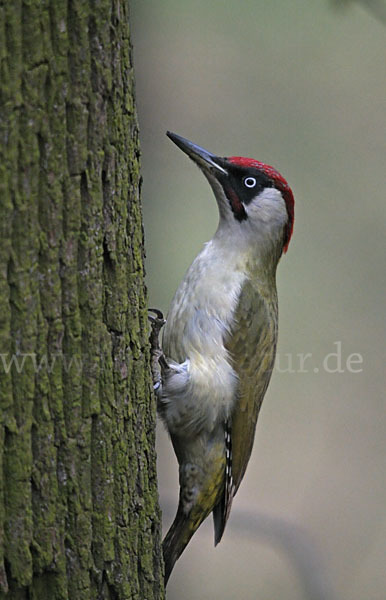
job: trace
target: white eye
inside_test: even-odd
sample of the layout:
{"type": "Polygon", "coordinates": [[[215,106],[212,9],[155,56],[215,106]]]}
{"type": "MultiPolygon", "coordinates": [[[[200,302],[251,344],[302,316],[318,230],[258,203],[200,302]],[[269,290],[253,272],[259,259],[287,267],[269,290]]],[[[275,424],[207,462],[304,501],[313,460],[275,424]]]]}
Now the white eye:
{"type": "Polygon", "coordinates": [[[252,177],[246,177],[244,180],[244,185],[249,188],[251,188],[255,187],[256,183],[256,179],[252,177]]]}

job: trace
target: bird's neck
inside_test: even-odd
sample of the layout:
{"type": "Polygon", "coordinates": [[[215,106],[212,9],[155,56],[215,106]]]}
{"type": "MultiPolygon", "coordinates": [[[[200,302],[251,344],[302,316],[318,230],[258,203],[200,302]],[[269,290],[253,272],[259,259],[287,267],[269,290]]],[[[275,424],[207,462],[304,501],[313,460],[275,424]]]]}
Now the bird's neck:
{"type": "Polygon", "coordinates": [[[276,276],[276,270],[281,254],[278,245],[275,240],[260,237],[252,241],[249,236],[242,237],[235,239],[226,228],[219,226],[213,238],[209,243],[212,247],[212,251],[214,255],[221,256],[223,262],[228,264],[230,270],[236,270],[244,272],[248,279],[274,284],[276,276]]]}

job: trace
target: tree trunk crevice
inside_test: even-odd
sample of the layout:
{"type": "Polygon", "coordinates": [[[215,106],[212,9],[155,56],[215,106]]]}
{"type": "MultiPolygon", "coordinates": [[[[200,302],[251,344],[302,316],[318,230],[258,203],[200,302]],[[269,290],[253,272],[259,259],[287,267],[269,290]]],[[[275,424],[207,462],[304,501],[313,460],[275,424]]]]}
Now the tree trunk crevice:
{"type": "Polygon", "coordinates": [[[17,1],[0,5],[0,64],[1,68],[0,171],[0,445],[0,598],[44,600],[118,600],[163,598],[160,510],[158,504],[154,441],[156,412],[150,381],[146,292],[144,282],[143,228],[140,201],[140,176],[138,128],[135,106],[134,79],[127,0],[28,2],[17,1]]]}

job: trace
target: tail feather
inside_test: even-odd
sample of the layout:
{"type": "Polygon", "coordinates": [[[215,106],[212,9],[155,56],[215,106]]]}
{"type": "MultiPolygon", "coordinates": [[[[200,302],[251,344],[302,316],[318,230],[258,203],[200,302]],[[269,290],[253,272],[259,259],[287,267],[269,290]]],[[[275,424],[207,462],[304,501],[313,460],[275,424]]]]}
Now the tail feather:
{"type": "Polygon", "coordinates": [[[164,581],[166,585],[175,564],[189,542],[198,527],[202,523],[198,523],[196,527],[188,515],[185,515],[179,504],[176,516],[163,542],[163,553],[165,568],[165,572],[164,581]]]}
{"type": "MultiPolygon", "coordinates": [[[[165,583],[167,582],[173,569],[175,563],[182,553],[192,537],[202,523],[218,504],[224,495],[224,477],[226,469],[226,457],[224,451],[224,432],[220,428],[213,435],[206,445],[207,451],[203,458],[199,455],[199,467],[193,463],[180,463],[180,498],[176,516],[163,542],[163,549],[165,568],[165,583]]],[[[191,441],[191,456],[195,456],[194,452],[202,452],[200,445],[197,449],[191,441]]],[[[226,497],[225,513],[227,518],[230,506],[228,494],[226,497]]],[[[232,454],[228,451],[227,456],[229,461],[232,454]]]]}

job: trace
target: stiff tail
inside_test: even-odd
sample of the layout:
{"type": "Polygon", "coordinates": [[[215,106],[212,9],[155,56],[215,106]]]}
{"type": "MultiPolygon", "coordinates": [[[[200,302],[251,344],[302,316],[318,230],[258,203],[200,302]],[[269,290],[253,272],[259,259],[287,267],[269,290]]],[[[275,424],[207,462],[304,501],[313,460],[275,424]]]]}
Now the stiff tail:
{"type": "MultiPolygon", "coordinates": [[[[163,542],[163,549],[165,568],[165,584],[169,578],[175,563],[182,553],[193,535],[211,512],[215,509],[215,518],[221,514],[220,523],[215,527],[216,533],[216,541],[219,541],[218,532],[224,528],[229,513],[231,496],[228,494],[233,490],[229,487],[232,483],[231,474],[231,459],[230,434],[227,430],[225,444],[227,449],[224,453],[224,430],[220,429],[215,433],[217,437],[206,444],[207,452],[204,458],[201,457],[201,466],[199,467],[193,463],[183,463],[180,467],[180,498],[176,516],[163,542]],[[222,506],[219,513],[215,508],[222,500],[222,506]],[[226,493],[224,506],[224,491],[226,493]],[[227,482],[224,486],[224,478],[227,482]]],[[[194,457],[194,446],[192,446],[192,454],[194,457]]],[[[199,446],[198,451],[202,452],[199,446]]]]}
{"type": "MultiPolygon", "coordinates": [[[[183,552],[194,534],[206,517],[207,513],[196,513],[197,518],[193,517],[192,512],[186,516],[180,506],[179,506],[174,520],[163,541],[163,554],[165,569],[164,582],[166,587],[166,585],[176,562],[183,552]]],[[[220,541],[229,515],[232,497],[224,501],[224,497],[213,509],[215,536],[215,546],[220,541]]]]}
{"type": "Polygon", "coordinates": [[[166,585],[175,564],[189,542],[191,538],[201,523],[203,519],[198,522],[199,523],[192,521],[190,514],[185,515],[180,504],[177,511],[175,518],[163,542],[163,553],[165,568],[165,572],[164,581],[166,585]]]}

